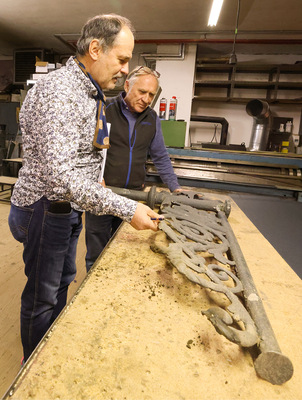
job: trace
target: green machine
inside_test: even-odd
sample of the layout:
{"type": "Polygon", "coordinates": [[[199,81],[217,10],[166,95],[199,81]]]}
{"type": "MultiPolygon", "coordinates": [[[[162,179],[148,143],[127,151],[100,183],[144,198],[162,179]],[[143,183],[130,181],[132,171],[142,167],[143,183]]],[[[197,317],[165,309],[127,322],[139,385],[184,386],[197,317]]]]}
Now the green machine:
{"type": "Polygon", "coordinates": [[[166,147],[169,147],[184,148],[185,142],[186,126],[186,122],[184,121],[177,121],[163,120],[162,119],[161,124],[164,140],[166,147]]]}

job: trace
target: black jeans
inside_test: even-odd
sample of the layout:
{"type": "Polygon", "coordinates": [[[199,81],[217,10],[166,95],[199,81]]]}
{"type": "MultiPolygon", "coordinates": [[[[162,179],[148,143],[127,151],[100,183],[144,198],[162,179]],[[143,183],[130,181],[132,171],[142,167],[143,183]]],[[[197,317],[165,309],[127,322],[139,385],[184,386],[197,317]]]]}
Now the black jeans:
{"type": "Polygon", "coordinates": [[[86,256],[86,268],[87,272],[88,272],[110,239],[123,221],[121,218],[111,215],[103,215],[99,216],[86,212],[85,215],[85,235],[87,251],[86,256]]]}

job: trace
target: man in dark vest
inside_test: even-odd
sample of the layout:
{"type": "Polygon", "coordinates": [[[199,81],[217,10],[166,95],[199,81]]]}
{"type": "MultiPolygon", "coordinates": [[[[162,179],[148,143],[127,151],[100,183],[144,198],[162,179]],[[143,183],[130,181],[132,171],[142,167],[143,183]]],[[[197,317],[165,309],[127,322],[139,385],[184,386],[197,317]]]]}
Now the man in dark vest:
{"type": "MultiPolygon", "coordinates": [[[[110,146],[108,150],[104,175],[105,185],[138,190],[142,190],[145,185],[145,163],[149,154],[164,184],[173,192],[181,190],[165,146],[160,121],[155,111],[149,107],[156,94],[159,84],[159,73],[144,66],[139,66],[129,73],[124,86],[124,90],[119,96],[106,100],[106,120],[111,124],[110,135],[110,146]]],[[[86,212],[85,222],[86,230],[86,244],[87,248],[86,261],[87,272],[89,270],[123,220],[113,215],[105,215],[99,216],[86,212]]]]}

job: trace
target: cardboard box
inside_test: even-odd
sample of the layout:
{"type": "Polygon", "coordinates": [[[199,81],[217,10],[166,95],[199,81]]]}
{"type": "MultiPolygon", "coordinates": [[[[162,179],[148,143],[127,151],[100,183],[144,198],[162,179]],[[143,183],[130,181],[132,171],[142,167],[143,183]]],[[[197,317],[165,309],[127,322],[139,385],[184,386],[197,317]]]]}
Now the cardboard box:
{"type": "Polygon", "coordinates": [[[48,67],[46,66],[36,66],[35,71],[37,73],[47,73],[48,71],[48,67]]]}
{"type": "Polygon", "coordinates": [[[21,95],[19,94],[11,94],[11,102],[20,102],[21,98],[21,95]]]}
{"type": "Polygon", "coordinates": [[[45,76],[46,75],[48,74],[42,73],[34,73],[36,74],[32,74],[31,77],[32,80],[38,80],[45,76]]]}
{"type": "Polygon", "coordinates": [[[176,121],[162,120],[161,123],[162,130],[164,138],[165,144],[168,147],[174,147],[183,148],[185,144],[186,126],[186,122],[184,121],[176,121]]]}
{"type": "Polygon", "coordinates": [[[48,62],[47,62],[36,60],[35,67],[35,72],[40,73],[47,73],[48,71],[48,62]]]}

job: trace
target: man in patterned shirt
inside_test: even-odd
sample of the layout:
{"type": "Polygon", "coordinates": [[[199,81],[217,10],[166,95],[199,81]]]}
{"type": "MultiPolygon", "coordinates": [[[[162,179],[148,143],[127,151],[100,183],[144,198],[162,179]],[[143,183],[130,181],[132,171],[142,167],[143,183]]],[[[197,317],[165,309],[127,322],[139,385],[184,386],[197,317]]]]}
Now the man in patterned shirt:
{"type": "Polygon", "coordinates": [[[105,109],[105,101],[102,90],[113,88],[118,78],[128,73],[128,63],[132,55],[134,44],[133,31],[130,21],[122,17],[112,14],[97,16],[89,20],[83,28],[77,47],[77,56],[69,59],[65,67],[48,74],[40,80],[29,90],[20,113],[20,127],[22,134],[24,155],[23,164],[11,200],[9,223],[13,236],[24,245],[23,256],[27,281],[21,299],[21,336],[25,362],[66,304],[68,286],[76,275],[75,259],[77,242],[82,228],[82,211],[86,210],[97,215],[106,214],[113,214],[128,222],[136,229],[157,229],[158,222],[150,219],[159,216],[147,206],[117,195],[97,183],[103,156],[103,148],[107,147],[105,109]]]}

